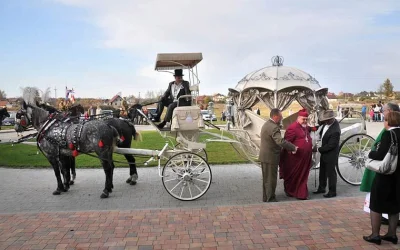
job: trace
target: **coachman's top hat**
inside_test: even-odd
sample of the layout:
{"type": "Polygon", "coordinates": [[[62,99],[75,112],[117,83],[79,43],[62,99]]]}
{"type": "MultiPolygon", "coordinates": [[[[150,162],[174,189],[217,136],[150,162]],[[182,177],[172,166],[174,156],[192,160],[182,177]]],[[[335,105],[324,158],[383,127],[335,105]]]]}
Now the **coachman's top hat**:
{"type": "Polygon", "coordinates": [[[174,76],[184,76],[183,73],[182,69],[175,69],[174,74],[174,76]]]}

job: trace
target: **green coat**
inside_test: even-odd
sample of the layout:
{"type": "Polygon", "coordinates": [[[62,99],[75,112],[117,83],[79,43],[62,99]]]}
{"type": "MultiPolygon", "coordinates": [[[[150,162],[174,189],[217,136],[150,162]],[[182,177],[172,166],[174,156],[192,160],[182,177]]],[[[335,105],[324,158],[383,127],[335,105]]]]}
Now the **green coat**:
{"type": "MultiPolygon", "coordinates": [[[[360,188],[360,191],[365,192],[370,192],[371,190],[372,184],[376,174],[374,171],[367,169],[365,169],[363,177],[360,188]]],[[[386,129],[382,129],[380,133],[376,139],[375,143],[372,147],[371,150],[375,150],[376,149],[376,145],[380,142],[382,135],[385,130],[386,129]]]]}

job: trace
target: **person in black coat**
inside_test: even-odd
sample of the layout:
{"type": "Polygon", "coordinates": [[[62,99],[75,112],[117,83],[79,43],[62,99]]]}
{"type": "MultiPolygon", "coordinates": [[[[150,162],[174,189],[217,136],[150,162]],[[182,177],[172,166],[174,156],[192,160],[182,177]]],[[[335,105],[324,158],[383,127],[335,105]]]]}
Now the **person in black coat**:
{"type": "MultiPolygon", "coordinates": [[[[389,241],[396,245],[398,241],[396,233],[397,223],[399,219],[400,205],[400,161],[398,161],[396,171],[392,174],[388,175],[377,173],[371,187],[370,202],[370,214],[372,230],[372,234],[368,236],[364,236],[363,239],[369,242],[377,244],[381,244],[381,240],[389,241]],[[383,213],[388,214],[389,222],[388,232],[385,236],[380,236],[381,217],[383,213]]],[[[383,160],[389,150],[392,141],[391,134],[396,137],[397,142],[399,142],[400,136],[400,112],[393,111],[384,116],[384,125],[386,130],[382,135],[380,143],[377,146],[376,150],[370,152],[368,158],[379,161],[383,160]]]]}
{"type": "Polygon", "coordinates": [[[329,189],[328,193],[324,194],[324,198],[331,198],[336,196],[337,175],[335,167],[336,166],[339,153],[339,147],[341,131],[339,124],[336,120],[333,110],[325,110],[319,119],[323,124],[321,130],[320,138],[322,138],[322,143],[321,147],[314,146],[313,151],[315,152],[319,151],[321,155],[320,160],[319,181],[319,185],[318,190],[312,193],[317,194],[324,193],[326,192],[327,180],[329,183],[329,189]]]}
{"type": "Polygon", "coordinates": [[[157,125],[160,129],[164,127],[166,123],[171,121],[172,117],[173,111],[178,105],[179,100],[179,106],[191,106],[191,97],[183,98],[178,99],[181,95],[191,95],[190,86],[190,82],[183,80],[182,69],[176,69],[174,75],[175,81],[170,82],[168,88],[162,97],[157,107],[157,115],[154,119],[155,122],[158,122],[164,109],[164,107],[168,107],[167,112],[164,119],[161,123],[157,125]]]}

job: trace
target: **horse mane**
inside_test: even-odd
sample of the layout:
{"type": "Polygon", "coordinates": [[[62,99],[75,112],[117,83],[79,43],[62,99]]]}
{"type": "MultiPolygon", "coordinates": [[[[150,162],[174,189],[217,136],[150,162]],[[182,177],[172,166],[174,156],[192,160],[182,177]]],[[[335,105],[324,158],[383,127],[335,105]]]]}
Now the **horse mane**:
{"type": "Polygon", "coordinates": [[[23,94],[22,96],[24,101],[27,105],[36,106],[36,102],[38,93],[39,92],[38,88],[34,87],[26,87],[22,89],[23,94]]]}

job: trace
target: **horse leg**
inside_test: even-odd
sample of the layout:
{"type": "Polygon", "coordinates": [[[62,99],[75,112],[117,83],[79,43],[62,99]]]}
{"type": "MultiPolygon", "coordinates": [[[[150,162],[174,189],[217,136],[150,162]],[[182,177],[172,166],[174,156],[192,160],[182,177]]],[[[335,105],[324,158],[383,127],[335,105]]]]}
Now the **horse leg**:
{"type": "Polygon", "coordinates": [[[69,190],[70,186],[70,164],[69,157],[65,156],[61,156],[60,159],[61,165],[60,163],[61,169],[61,171],[63,175],[64,183],[64,187],[66,193],[69,190]]]}
{"type": "Polygon", "coordinates": [[[57,180],[57,188],[53,193],[53,195],[59,195],[62,193],[60,192],[65,192],[64,186],[61,179],[60,168],[59,161],[57,158],[53,157],[48,157],[48,160],[52,166],[57,180]]]}
{"type": "Polygon", "coordinates": [[[102,194],[101,194],[100,198],[108,198],[110,193],[112,192],[112,176],[113,168],[112,159],[112,155],[108,157],[105,158],[100,155],[99,155],[102,160],[101,161],[102,166],[106,176],[105,187],[102,194]],[[108,159],[109,160],[104,160],[104,159],[108,159]]]}
{"type": "Polygon", "coordinates": [[[110,193],[111,193],[113,188],[114,188],[113,181],[113,176],[115,167],[114,162],[111,162],[112,166],[112,170],[111,181],[111,189],[110,193]]]}
{"type": "Polygon", "coordinates": [[[73,185],[76,178],[76,172],[75,161],[75,157],[71,157],[70,160],[71,165],[70,165],[72,176],[72,178],[69,183],[71,184],[69,185],[73,185]]]}
{"type": "Polygon", "coordinates": [[[126,184],[127,183],[131,185],[136,185],[138,177],[136,165],[134,156],[129,154],[126,154],[124,155],[126,159],[129,163],[130,169],[130,177],[126,180],[126,184]]]}

